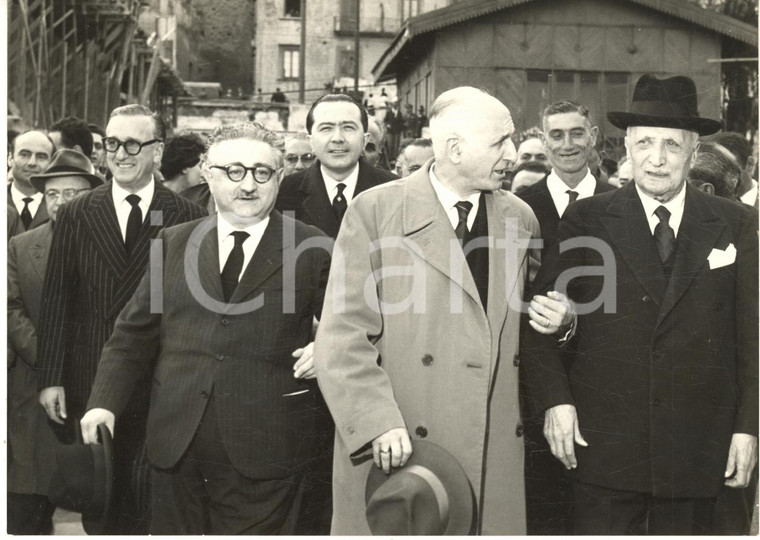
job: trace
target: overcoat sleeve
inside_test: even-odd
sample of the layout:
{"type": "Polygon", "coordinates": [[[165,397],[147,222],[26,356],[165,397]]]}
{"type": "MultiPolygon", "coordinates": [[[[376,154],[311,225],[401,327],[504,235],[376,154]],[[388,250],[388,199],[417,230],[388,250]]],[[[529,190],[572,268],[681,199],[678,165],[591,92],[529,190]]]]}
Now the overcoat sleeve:
{"type": "Polygon", "coordinates": [[[381,366],[380,352],[377,343],[383,333],[383,322],[376,273],[382,271],[379,251],[373,251],[372,242],[377,238],[376,227],[372,220],[372,207],[369,198],[358,198],[348,207],[336,242],[322,315],[315,343],[315,364],[319,385],[336,425],[336,432],[344,441],[352,455],[362,450],[377,437],[391,429],[406,426],[394,397],[392,385],[386,372],[381,366]]]}
{"type": "Polygon", "coordinates": [[[22,360],[33,368],[36,362],[37,337],[34,325],[26,309],[18,276],[18,246],[14,238],[10,238],[8,246],[7,277],[7,303],[8,349],[9,368],[13,360],[22,360]]]}

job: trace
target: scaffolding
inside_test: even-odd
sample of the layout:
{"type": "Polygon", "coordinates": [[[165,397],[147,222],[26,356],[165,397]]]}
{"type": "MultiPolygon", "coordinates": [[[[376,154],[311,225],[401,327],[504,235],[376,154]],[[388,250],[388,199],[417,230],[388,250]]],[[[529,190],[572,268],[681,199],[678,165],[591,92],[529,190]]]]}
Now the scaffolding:
{"type": "Polygon", "coordinates": [[[10,116],[17,119],[20,127],[45,129],[62,117],[75,116],[103,126],[113,108],[123,104],[141,102],[160,112],[165,112],[184,91],[175,70],[161,62],[158,68],[159,77],[149,77],[151,64],[156,72],[154,49],[147,44],[146,36],[138,27],[138,15],[150,3],[145,0],[11,0],[8,4],[8,111],[10,116]]]}

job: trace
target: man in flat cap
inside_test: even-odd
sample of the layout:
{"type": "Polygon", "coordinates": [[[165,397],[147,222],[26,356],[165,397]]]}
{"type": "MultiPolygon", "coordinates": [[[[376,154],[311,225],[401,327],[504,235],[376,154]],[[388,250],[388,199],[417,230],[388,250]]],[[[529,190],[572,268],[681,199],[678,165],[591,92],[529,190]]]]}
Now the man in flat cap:
{"type": "Polygon", "coordinates": [[[569,471],[574,484],[575,532],[579,534],[684,534],[711,533],[712,506],[723,484],[736,488],[747,486],[756,463],[758,418],[758,265],[757,220],[751,209],[704,193],[685,182],[701,136],[718,131],[720,123],[698,116],[694,81],[683,76],[661,79],[644,74],[635,87],[631,112],[611,112],[607,116],[614,125],[626,130],[626,149],[635,180],[618,190],[575,202],[567,211],[558,229],[558,245],[550,252],[535,281],[539,291],[556,285],[575,301],[578,317],[574,351],[560,350],[555,341],[530,331],[523,358],[530,391],[545,414],[544,432],[553,453],[569,471]],[[569,355],[569,369],[563,368],[563,356],[569,355]]]}

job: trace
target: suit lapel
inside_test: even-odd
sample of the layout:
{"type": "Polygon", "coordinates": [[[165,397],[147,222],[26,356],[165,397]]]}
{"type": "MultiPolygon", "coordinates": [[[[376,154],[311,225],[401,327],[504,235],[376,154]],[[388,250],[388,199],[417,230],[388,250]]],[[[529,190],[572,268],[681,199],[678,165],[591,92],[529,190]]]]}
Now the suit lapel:
{"type": "Polygon", "coordinates": [[[112,198],[110,185],[107,184],[93,190],[91,198],[83,213],[83,217],[90,235],[93,239],[93,246],[100,254],[106,264],[101,265],[117,277],[122,275],[127,265],[127,261],[124,243],[112,198]]]}
{"type": "Polygon", "coordinates": [[[200,234],[191,233],[188,241],[187,248],[191,253],[197,253],[197,260],[191,260],[185,266],[185,271],[189,273],[190,279],[187,283],[200,283],[202,290],[215,301],[223,302],[223,293],[221,283],[221,270],[219,266],[219,248],[217,228],[217,215],[215,214],[198,224],[200,234]]]}
{"type": "Polygon", "coordinates": [[[339,225],[325,187],[323,178],[320,167],[320,163],[317,161],[311,167],[304,176],[300,189],[304,193],[305,197],[302,204],[305,214],[309,217],[308,221],[321,229],[329,236],[333,238],[337,236],[339,225]]]}
{"type": "Polygon", "coordinates": [[[40,232],[34,242],[29,248],[29,258],[40,283],[44,283],[46,265],[51,243],[52,233],[52,223],[43,225],[39,228],[40,232]]]}
{"type": "MultiPolygon", "coordinates": [[[[404,187],[403,216],[403,232],[406,236],[405,240],[413,251],[421,253],[426,262],[442,273],[466,292],[483,310],[477,288],[462,251],[458,246],[457,238],[448,218],[436,195],[425,169],[422,173],[410,176],[404,187]]],[[[496,276],[489,278],[490,283],[496,276]]]]}
{"type": "Polygon", "coordinates": [[[377,180],[372,166],[363,159],[365,158],[359,158],[359,168],[357,182],[354,194],[354,198],[360,193],[368,189],[377,185],[377,180]]]}
{"type": "Polygon", "coordinates": [[[242,275],[240,281],[231,298],[229,303],[239,303],[252,294],[256,288],[283,265],[282,254],[284,246],[282,215],[276,211],[272,211],[269,222],[259,243],[250,261],[242,275]]]}
{"type": "Polygon", "coordinates": [[[684,205],[684,213],[677,237],[675,258],[670,278],[668,282],[658,319],[658,326],[678,302],[688,288],[699,271],[706,264],[706,260],[725,226],[718,216],[713,212],[705,195],[687,185],[686,198],[684,205]]]}
{"type": "Polygon", "coordinates": [[[35,215],[30,224],[30,229],[33,229],[45,222],[49,221],[49,217],[44,199],[41,202],[35,215]]]}
{"type": "Polygon", "coordinates": [[[629,184],[616,193],[607,209],[607,215],[599,219],[607,230],[611,241],[620,254],[623,261],[655,301],[661,305],[666,284],[662,268],[643,207],[633,184],[629,184]]]}

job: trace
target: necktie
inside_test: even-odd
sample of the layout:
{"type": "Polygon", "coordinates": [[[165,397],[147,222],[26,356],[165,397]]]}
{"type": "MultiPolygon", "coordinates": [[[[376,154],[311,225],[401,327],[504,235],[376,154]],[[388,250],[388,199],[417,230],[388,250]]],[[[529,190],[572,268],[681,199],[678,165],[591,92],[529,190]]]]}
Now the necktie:
{"type": "Polygon", "coordinates": [[[566,192],[569,198],[569,202],[568,205],[573,203],[578,199],[579,193],[573,190],[567,190],[566,192]]]}
{"type": "Polygon", "coordinates": [[[142,213],[139,205],[141,198],[135,194],[131,194],[125,198],[132,208],[128,217],[125,239],[125,246],[127,254],[131,255],[136,246],[141,226],[142,226],[142,213]]]}
{"type": "Polygon", "coordinates": [[[669,224],[670,212],[663,206],[659,206],[654,212],[660,221],[656,226],[654,232],[654,236],[658,253],[662,262],[666,263],[672,254],[675,243],[675,235],[674,231],[669,224]]]}
{"type": "Polygon", "coordinates": [[[20,213],[20,217],[24,226],[25,230],[29,230],[29,228],[33,218],[29,209],[29,203],[33,202],[33,197],[25,197],[22,199],[24,203],[24,207],[20,213]]]}
{"type": "Polygon", "coordinates": [[[340,224],[347,208],[347,202],[343,192],[346,186],[344,183],[337,183],[337,189],[338,191],[332,202],[333,208],[339,224],[340,224]]]}
{"type": "Polygon", "coordinates": [[[221,278],[224,300],[228,302],[237,286],[243,267],[244,257],[243,244],[250,235],[244,231],[237,231],[230,233],[234,238],[234,245],[228,257],[221,274],[221,278]]]}
{"type": "Polygon", "coordinates": [[[455,233],[461,244],[464,244],[468,230],[467,224],[467,220],[469,213],[473,206],[469,201],[460,201],[454,205],[457,210],[459,220],[455,229],[455,233]]]}

